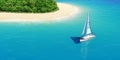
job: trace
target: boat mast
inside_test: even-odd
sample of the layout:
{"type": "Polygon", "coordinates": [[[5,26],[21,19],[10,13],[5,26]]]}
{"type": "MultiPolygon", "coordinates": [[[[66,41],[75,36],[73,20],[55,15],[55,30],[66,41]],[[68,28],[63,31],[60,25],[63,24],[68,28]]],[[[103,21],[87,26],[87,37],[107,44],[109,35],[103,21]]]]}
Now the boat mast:
{"type": "Polygon", "coordinates": [[[87,33],[86,32],[87,21],[86,19],[84,26],[81,36],[83,36],[87,33]]]}
{"type": "Polygon", "coordinates": [[[88,12],[87,23],[87,25],[86,30],[87,28],[86,33],[87,34],[91,34],[92,32],[91,33],[90,22],[90,16],[88,12]]]}

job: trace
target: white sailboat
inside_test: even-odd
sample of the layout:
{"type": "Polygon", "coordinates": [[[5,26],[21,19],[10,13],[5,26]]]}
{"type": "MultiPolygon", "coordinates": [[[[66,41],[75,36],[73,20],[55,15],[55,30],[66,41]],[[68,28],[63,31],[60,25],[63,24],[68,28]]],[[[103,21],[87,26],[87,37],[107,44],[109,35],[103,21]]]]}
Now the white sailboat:
{"type": "Polygon", "coordinates": [[[94,37],[96,36],[92,33],[92,31],[90,25],[90,17],[88,13],[88,16],[84,26],[83,31],[81,35],[81,37],[71,37],[74,42],[77,43],[83,42],[89,40],[94,37]]]}

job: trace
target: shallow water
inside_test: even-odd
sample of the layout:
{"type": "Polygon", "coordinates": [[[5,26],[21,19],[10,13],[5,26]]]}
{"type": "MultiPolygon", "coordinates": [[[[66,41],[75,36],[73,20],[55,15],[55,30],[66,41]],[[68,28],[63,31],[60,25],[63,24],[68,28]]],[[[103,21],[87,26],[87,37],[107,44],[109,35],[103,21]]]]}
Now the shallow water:
{"type": "Polygon", "coordinates": [[[68,19],[64,21],[48,23],[0,23],[0,60],[119,60],[120,58],[119,56],[120,52],[120,40],[119,36],[120,32],[119,25],[120,21],[120,10],[119,5],[120,7],[119,1],[115,0],[116,1],[110,0],[112,1],[104,0],[80,0],[59,0],[57,1],[73,4],[82,7],[83,10],[81,15],[71,19],[68,19]],[[94,33],[96,36],[95,38],[83,43],[77,44],[76,44],[69,38],[72,36],[80,36],[84,23],[87,17],[87,11],[91,12],[90,13],[90,16],[92,29],[94,33]]]}

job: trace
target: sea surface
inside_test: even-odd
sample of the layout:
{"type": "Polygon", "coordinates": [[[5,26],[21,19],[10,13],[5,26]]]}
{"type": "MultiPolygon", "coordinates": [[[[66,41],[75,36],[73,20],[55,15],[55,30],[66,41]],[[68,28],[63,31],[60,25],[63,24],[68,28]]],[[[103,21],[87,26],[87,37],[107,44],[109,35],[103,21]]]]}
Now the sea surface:
{"type": "Polygon", "coordinates": [[[45,23],[0,23],[0,60],[120,60],[120,1],[118,0],[58,0],[58,2],[62,2],[72,4],[78,6],[82,8],[82,13],[73,18],[69,19],[67,19],[64,21],[55,22],[45,23]],[[91,25],[93,33],[97,36],[96,37],[90,40],[79,44],[75,44],[70,38],[72,36],[80,36],[83,29],[84,23],[87,18],[87,14],[88,10],[90,14],[91,25]]]}

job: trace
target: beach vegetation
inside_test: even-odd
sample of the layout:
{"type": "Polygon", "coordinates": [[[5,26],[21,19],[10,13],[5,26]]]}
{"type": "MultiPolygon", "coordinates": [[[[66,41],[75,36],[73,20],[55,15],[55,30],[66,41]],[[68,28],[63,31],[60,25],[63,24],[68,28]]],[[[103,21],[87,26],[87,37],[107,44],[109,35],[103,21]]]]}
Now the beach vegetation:
{"type": "Polygon", "coordinates": [[[58,6],[57,5],[56,0],[0,0],[0,11],[11,12],[26,12],[30,13],[28,12],[33,13],[42,13],[51,12],[59,10],[58,6]]]}

